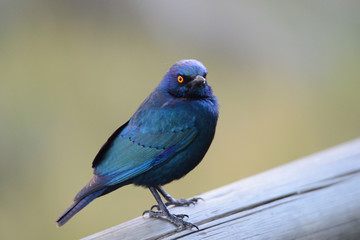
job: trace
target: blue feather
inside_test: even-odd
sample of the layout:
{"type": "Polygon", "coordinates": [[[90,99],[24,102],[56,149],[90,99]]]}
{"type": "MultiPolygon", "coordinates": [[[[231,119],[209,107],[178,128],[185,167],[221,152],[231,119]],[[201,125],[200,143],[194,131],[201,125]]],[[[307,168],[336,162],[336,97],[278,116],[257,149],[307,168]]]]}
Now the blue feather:
{"type": "Polygon", "coordinates": [[[143,102],[128,122],[123,125],[115,131],[101,148],[93,162],[94,176],[90,181],[76,196],[73,203],[58,220],[58,226],[62,225],[91,201],[118,188],[131,183],[148,187],[154,187],[166,184],[185,175],[201,162],[211,143],[214,136],[218,115],[218,102],[206,80],[207,71],[203,64],[196,60],[181,60],[173,65],[165,75],[163,79],[155,89],[143,102]],[[180,76],[184,81],[179,82],[180,76]]]}
{"type": "Polygon", "coordinates": [[[101,195],[105,190],[104,188],[103,190],[96,192],[90,194],[78,201],[76,201],[67,209],[64,212],[57,220],[57,226],[60,227],[63,225],[71,218],[82,209],[86,206],[93,200],[101,195]]]}

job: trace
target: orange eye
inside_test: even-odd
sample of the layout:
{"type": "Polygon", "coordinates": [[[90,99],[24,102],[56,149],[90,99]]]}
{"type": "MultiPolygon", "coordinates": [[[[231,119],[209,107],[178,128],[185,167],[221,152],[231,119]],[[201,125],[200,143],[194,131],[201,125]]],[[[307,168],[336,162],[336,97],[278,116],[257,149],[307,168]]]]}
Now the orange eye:
{"type": "Polygon", "coordinates": [[[177,79],[179,83],[182,83],[184,80],[182,76],[180,74],[177,79]]]}

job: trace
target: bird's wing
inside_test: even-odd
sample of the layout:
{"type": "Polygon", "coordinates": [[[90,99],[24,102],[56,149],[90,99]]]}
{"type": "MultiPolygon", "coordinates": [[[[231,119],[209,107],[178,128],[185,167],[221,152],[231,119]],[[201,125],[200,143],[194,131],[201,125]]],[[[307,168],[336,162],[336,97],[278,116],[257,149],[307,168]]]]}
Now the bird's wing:
{"type": "Polygon", "coordinates": [[[112,145],[113,142],[128,124],[130,120],[129,120],[121,126],[112,134],[101,148],[94,159],[92,163],[92,167],[95,168],[104,158],[104,156],[108,150],[109,150],[112,145]]]}
{"type": "Polygon", "coordinates": [[[194,123],[188,124],[183,127],[174,128],[166,132],[158,132],[144,133],[137,129],[133,129],[126,123],[114,132],[98,153],[94,160],[93,164],[95,176],[89,183],[76,197],[76,199],[80,198],[105,186],[109,186],[119,184],[149,170],[171,158],[175,154],[183,149],[191,143],[198,133],[198,130],[194,123]]]}
{"type": "Polygon", "coordinates": [[[116,182],[123,181],[142,173],[157,165],[162,163],[171,156],[185,147],[194,139],[198,132],[196,126],[187,126],[183,128],[172,129],[166,132],[154,132],[144,133],[137,129],[120,132],[116,138],[114,138],[111,145],[103,155],[103,159],[95,166],[95,173],[99,175],[112,175],[114,174],[118,176],[116,182]]]}

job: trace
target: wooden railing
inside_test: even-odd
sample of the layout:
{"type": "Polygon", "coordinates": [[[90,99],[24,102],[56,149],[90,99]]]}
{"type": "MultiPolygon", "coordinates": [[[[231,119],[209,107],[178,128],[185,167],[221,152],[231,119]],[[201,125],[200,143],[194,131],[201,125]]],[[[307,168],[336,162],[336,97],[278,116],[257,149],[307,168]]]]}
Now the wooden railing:
{"type": "Polygon", "coordinates": [[[200,201],[195,206],[170,208],[171,213],[185,213],[190,216],[189,221],[197,225],[200,230],[189,229],[178,232],[173,224],[157,219],[150,219],[146,216],[137,218],[87,237],[83,240],[97,239],[104,240],[123,239],[228,239],[332,239],[360,239],[360,138],[352,141],[245,179],[233,183],[200,195],[206,201],[200,201]]]}

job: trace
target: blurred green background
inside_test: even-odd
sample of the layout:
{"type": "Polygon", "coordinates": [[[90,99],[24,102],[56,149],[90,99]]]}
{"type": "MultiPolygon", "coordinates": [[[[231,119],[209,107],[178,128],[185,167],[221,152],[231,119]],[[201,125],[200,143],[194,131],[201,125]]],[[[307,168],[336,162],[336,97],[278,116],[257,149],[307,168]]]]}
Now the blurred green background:
{"type": "Polygon", "coordinates": [[[155,87],[168,69],[175,61],[185,58],[195,58],[203,62],[209,71],[208,80],[221,103],[220,116],[215,139],[203,162],[186,177],[165,187],[176,198],[193,196],[360,136],[360,1],[126,1],[55,1],[36,0],[20,1],[0,0],[0,239],[78,239],[136,217],[155,202],[149,191],[138,187],[128,186],[96,200],[60,229],[55,227],[55,220],[71,203],[74,196],[92,176],[91,163],[98,150],[115,129],[129,119],[138,106],[155,87]]]}

